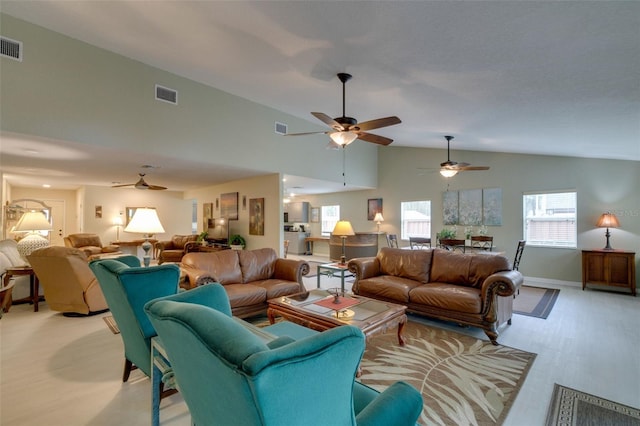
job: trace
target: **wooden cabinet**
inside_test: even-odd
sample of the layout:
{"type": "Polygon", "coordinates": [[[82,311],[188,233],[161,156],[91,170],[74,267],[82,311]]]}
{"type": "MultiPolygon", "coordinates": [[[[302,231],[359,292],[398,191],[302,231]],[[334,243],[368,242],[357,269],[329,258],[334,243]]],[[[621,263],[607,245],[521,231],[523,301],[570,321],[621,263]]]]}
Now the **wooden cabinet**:
{"type": "Polygon", "coordinates": [[[636,292],[635,265],[635,253],[621,250],[582,250],[582,286],[583,290],[589,284],[619,288],[625,288],[630,290],[631,295],[635,296],[636,292]]]}

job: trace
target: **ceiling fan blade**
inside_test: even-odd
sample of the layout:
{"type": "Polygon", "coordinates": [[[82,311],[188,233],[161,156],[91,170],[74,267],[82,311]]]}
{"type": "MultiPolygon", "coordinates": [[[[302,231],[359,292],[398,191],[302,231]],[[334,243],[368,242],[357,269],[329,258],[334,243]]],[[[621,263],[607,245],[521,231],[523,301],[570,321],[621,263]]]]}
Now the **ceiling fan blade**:
{"type": "Polygon", "coordinates": [[[319,112],[311,112],[312,115],[318,119],[332,128],[339,131],[346,130],[344,126],[327,115],[323,113],[319,112]]]}
{"type": "Polygon", "coordinates": [[[153,185],[149,185],[148,184],[147,189],[152,190],[165,190],[168,188],[161,186],[153,185]]]}
{"type": "Polygon", "coordinates": [[[477,171],[488,170],[491,168],[488,166],[462,166],[464,167],[459,167],[458,170],[463,171],[477,171]]]}
{"type": "Polygon", "coordinates": [[[135,185],[135,183],[130,183],[126,184],[113,185],[110,187],[115,188],[122,187],[131,186],[135,185]]]}
{"type": "Polygon", "coordinates": [[[369,133],[362,132],[358,132],[358,139],[377,144],[386,146],[392,143],[393,139],[369,133]]]}
{"type": "Polygon", "coordinates": [[[402,122],[397,116],[391,116],[389,117],[381,118],[364,122],[352,126],[349,128],[356,128],[363,131],[366,131],[398,124],[402,122]]]}
{"type": "Polygon", "coordinates": [[[325,132],[319,131],[315,132],[311,132],[293,133],[288,133],[283,136],[299,136],[317,134],[326,134],[330,132],[326,131],[323,131],[325,132]]]}

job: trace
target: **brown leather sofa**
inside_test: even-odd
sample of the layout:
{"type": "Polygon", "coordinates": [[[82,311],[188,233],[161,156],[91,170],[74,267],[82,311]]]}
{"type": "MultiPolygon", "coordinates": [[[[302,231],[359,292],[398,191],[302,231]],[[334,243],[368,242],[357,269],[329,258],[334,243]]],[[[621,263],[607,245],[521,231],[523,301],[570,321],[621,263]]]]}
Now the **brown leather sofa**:
{"type": "MultiPolygon", "coordinates": [[[[482,328],[493,344],[497,346],[498,330],[498,296],[507,297],[513,296],[524,280],[520,272],[510,270],[509,262],[504,256],[487,254],[462,254],[440,249],[416,250],[405,250],[384,247],[375,257],[351,259],[348,264],[349,270],[357,276],[353,286],[353,293],[376,299],[406,305],[409,312],[466,325],[482,328]]],[[[501,314],[510,318],[511,312],[501,314]]]]}
{"type": "Polygon", "coordinates": [[[158,264],[161,264],[165,262],[181,262],[183,256],[185,255],[190,244],[195,244],[198,236],[194,234],[188,235],[173,235],[170,241],[160,241],[155,243],[156,256],[158,260],[158,264]]]}
{"type": "Polygon", "coordinates": [[[264,248],[253,250],[225,250],[214,252],[194,252],[188,253],[182,258],[181,268],[188,280],[188,287],[191,288],[213,282],[218,282],[222,284],[228,295],[233,315],[242,318],[262,313],[267,309],[267,299],[280,297],[306,291],[301,277],[309,272],[309,264],[301,260],[279,258],[275,250],[271,248],[264,248]]]}
{"type": "Polygon", "coordinates": [[[79,249],[59,246],[52,246],[36,250],[29,255],[28,259],[44,291],[45,299],[50,309],[55,311],[87,315],[107,310],[108,306],[98,282],[88,264],[88,260],[85,252],[79,249]]]}
{"type": "Polygon", "coordinates": [[[97,234],[91,233],[77,233],[75,234],[70,234],[64,238],[65,247],[77,248],[83,251],[89,260],[100,257],[100,255],[107,254],[120,254],[118,245],[111,245],[103,246],[100,238],[97,234]]]}

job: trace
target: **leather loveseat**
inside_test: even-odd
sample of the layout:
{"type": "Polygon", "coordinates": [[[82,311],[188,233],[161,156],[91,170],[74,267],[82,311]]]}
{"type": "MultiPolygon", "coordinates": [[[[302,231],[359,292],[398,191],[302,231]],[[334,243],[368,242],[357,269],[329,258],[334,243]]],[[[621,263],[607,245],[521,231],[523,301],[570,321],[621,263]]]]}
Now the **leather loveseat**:
{"type": "Polygon", "coordinates": [[[184,286],[191,288],[213,282],[222,284],[229,298],[233,315],[242,318],[262,313],[267,309],[267,299],[280,297],[306,291],[301,277],[309,272],[309,264],[301,260],[279,258],[275,250],[271,248],[264,248],[253,250],[225,250],[214,252],[189,252],[183,258],[180,266],[188,281],[184,286]]]}
{"type": "Polygon", "coordinates": [[[173,235],[171,240],[155,242],[155,249],[157,253],[158,264],[160,265],[166,262],[181,262],[183,256],[187,253],[188,249],[191,244],[196,244],[196,242],[198,235],[194,234],[188,235],[173,235]]]}
{"type": "Polygon", "coordinates": [[[97,234],[91,233],[78,233],[74,234],[70,234],[63,239],[66,247],[76,248],[82,250],[86,255],[89,261],[100,257],[105,254],[111,255],[122,254],[117,245],[111,245],[103,246],[100,238],[97,234]]]}
{"type": "Polygon", "coordinates": [[[497,345],[498,331],[498,296],[507,297],[513,296],[522,283],[523,278],[520,272],[511,270],[507,259],[501,255],[455,253],[441,249],[413,250],[382,248],[376,257],[351,259],[348,264],[349,270],[357,276],[353,286],[353,292],[360,295],[399,304],[406,305],[409,312],[439,319],[482,328],[493,344],[497,345]]]}

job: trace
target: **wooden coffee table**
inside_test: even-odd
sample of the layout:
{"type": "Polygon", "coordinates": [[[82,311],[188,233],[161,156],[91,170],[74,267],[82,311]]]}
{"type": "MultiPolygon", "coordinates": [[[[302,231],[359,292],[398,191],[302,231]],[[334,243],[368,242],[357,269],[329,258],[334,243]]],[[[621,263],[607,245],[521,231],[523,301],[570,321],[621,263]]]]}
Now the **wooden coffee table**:
{"type": "Polygon", "coordinates": [[[405,344],[402,334],[403,328],[407,320],[406,311],[406,306],[380,301],[360,296],[349,294],[338,297],[346,306],[343,310],[340,305],[331,306],[335,296],[326,290],[315,289],[307,292],[268,300],[268,308],[267,313],[269,321],[273,325],[276,316],[280,316],[290,321],[317,331],[324,331],[339,326],[348,324],[353,325],[361,329],[367,338],[397,326],[398,341],[401,346],[405,344]]]}

